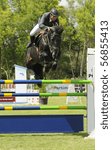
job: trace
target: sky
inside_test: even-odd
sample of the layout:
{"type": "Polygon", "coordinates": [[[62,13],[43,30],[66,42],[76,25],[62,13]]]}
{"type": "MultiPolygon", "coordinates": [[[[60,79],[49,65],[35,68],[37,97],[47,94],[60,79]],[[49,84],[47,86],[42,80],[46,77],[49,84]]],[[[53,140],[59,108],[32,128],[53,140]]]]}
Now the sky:
{"type": "Polygon", "coordinates": [[[68,4],[66,0],[61,0],[60,5],[65,6],[69,5],[68,4]]]}

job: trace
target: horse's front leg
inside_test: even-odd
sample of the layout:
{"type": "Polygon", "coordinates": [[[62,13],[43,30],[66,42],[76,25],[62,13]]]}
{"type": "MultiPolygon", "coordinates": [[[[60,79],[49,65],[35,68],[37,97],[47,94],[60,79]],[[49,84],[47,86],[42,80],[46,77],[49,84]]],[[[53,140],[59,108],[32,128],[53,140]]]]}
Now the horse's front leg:
{"type": "Polygon", "coordinates": [[[44,63],[43,72],[48,73],[52,67],[52,64],[46,61],[44,63]]]}
{"type": "Polygon", "coordinates": [[[61,52],[59,51],[52,54],[54,55],[52,56],[53,58],[52,70],[56,70],[59,58],[60,58],[61,52]]]}
{"type": "Polygon", "coordinates": [[[57,66],[57,62],[59,61],[55,60],[52,65],[52,70],[56,70],[57,66]]]}
{"type": "Polygon", "coordinates": [[[48,52],[44,52],[42,53],[43,57],[43,71],[44,75],[46,73],[48,73],[52,66],[49,62],[50,62],[50,58],[48,54],[46,53],[48,52]]]}

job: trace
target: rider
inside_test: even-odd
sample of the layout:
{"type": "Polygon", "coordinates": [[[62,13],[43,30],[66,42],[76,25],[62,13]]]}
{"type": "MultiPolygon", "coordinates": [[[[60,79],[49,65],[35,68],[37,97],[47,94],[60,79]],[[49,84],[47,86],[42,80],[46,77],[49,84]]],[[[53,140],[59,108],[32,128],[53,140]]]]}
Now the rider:
{"type": "Polygon", "coordinates": [[[35,36],[39,34],[40,30],[45,29],[47,29],[49,32],[50,28],[51,27],[57,25],[59,25],[59,19],[58,18],[59,14],[57,10],[58,9],[52,8],[50,12],[44,13],[40,19],[39,20],[37,25],[31,30],[30,35],[30,42],[27,46],[27,48],[31,47],[35,41],[35,36]]]}

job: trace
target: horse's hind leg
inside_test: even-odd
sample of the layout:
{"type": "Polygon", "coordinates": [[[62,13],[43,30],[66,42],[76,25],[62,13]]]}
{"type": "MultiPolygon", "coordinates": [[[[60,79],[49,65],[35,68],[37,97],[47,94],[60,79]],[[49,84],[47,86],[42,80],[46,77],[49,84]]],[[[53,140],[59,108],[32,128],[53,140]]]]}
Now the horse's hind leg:
{"type": "Polygon", "coordinates": [[[46,73],[48,73],[50,70],[52,66],[52,64],[46,63],[45,63],[43,68],[43,72],[46,73]]]}

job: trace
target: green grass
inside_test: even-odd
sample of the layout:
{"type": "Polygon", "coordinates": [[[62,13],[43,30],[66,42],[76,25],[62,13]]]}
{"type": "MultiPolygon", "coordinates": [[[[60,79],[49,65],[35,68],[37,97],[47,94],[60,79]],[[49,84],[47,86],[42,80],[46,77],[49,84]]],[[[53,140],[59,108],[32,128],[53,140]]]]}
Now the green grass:
{"type": "Polygon", "coordinates": [[[87,135],[84,133],[80,133],[82,134],[46,134],[48,135],[44,134],[43,135],[41,134],[22,134],[17,135],[15,134],[5,135],[1,135],[0,138],[0,150],[94,150],[94,140],[86,140],[83,138],[87,135]]]}
{"type": "MultiPolygon", "coordinates": [[[[87,138],[87,121],[85,117],[84,122],[84,131],[76,134],[77,133],[62,134],[64,133],[54,134],[13,134],[1,134],[0,137],[0,150],[94,150],[95,144],[95,140],[89,139],[85,139],[86,136],[87,138]]],[[[33,111],[0,111],[0,114],[3,115],[8,115],[13,114],[15,115],[20,114],[22,115],[35,114],[39,115],[44,114],[84,114],[86,117],[86,111],[84,110],[37,110],[33,111]]],[[[60,97],[50,97],[48,103],[48,105],[66,105],[65,102],[66,98],[64,97],[58,98],[60,97]]],[[[82,98],[79,102],[74,104],[75,105],[86,105],[86,101],[85,98],[82,98]]]]}

